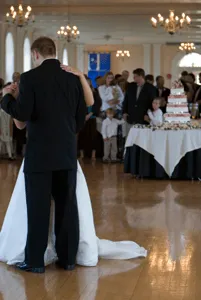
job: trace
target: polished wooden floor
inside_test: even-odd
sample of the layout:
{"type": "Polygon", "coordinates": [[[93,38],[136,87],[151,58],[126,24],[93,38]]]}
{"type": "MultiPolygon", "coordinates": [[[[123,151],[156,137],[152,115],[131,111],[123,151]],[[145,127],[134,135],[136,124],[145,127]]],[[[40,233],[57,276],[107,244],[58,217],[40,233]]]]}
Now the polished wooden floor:
{"type": "MultiPolygon", "coordinates": [[[[92,164],[86,161],[82,166],[86,176],[91,196],[94,212],[97,234],[101,238],[116,240],[134,240],[149,250],[148,258],[125,261],[100,261],[98,266],[94,268],[77,267],[76,271],[70,272],[59,271],[53,266],[48,267],[45,275],[23,274],[5,265],[0,263],[0,300],[79,300],[188,300],[201,300],[201,182],[181,181],[154,181],[150,180],[138,181],[122,173],[123,165],[103,165],[99,162],[92,164]]],[[[0,161],[0,225],[1,227],[15,181],[19,167],[19,163],[8,163],[0,161]]]]}

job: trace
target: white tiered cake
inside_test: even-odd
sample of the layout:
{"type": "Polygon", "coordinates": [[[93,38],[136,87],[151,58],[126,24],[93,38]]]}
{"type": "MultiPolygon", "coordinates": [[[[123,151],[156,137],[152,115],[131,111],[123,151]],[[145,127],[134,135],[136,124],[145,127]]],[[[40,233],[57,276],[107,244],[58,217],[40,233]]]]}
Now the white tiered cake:
{"type": "Polygon", "coordinates": [[[168,97],[167,110],[166,108],[167,113],[165,114],[164,115],[164,120],[167,122],[181,123],[185,123],[190,121],[190,116],[188,107],[187,98],[185,94],[184,89],[180,83],[176,81],[173,85],[170,96],[168,97]]]}

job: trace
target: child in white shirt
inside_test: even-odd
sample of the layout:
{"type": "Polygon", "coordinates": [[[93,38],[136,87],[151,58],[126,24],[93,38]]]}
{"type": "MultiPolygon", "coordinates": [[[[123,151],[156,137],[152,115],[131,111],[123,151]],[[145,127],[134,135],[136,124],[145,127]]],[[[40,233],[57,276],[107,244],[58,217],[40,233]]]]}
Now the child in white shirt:
{"type": "Polygon", "coordinates": [[[104,141],[104,155],[103,162],[110,162],[110,157],[112,162],[117,162],[117,133],[118,125],[122,125],[126,121],[122,120],[121,121],[114,118],[115,112],[112,108],[108,108],[106,111],[106,114],[107,118],[103,121],[102,126],[102,134],[104,141]]]}
{"type": "Polygon", "coordinates": [[[150,125],[155,125],[155,126],[159,125],[163,123],[163,114],[160,108],[161,102],[160,98],[155,98],[152,103],[152,108],[148,110],[148,112],[147,113],[150,120],[150,125]]]}

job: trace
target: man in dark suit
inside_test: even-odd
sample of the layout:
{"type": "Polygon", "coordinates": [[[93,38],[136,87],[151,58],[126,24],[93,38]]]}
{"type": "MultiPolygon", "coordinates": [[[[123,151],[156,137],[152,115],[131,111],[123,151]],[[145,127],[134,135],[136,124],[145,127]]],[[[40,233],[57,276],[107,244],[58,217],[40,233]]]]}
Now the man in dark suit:
{"type": "Polygon", "coordinates": [[[157,97],[160,97],[161,99],[161,105],[160,109],[161,109],[163,113],[166,113],[166,108],[168,100],[168,96],[170,95],[170,89],[165,87],[164,86],[165,81],[163,76],[157,76],[156,79],[156,83],[157,97]]]}
{"type": "Polygon", "coordinates": [[[127,90],[123,104],[123,111],[124,117],[130,125],[138,123],[139,124],[146,124],[147,114],[148,109],[151,108],[152,102],[153,100],[156,96],[156,90],[154,86],[149,83],[145,82],[145,74],[144,70],[139,68],[133,71],[134,77],[134,82],[130,83],[127,90]]]}
{"type": "Polygon", "coordinates": [[[21,75],[18,100],[14,98],[16,92],[12,86],[4,90],[4,96],[1,103],[3,109],[14,118],[18,120],[27,122],[28,138],[24,166],[28,222],[28,229],[27,242],[25,252],[25,262],[17,265],[18,269],[38,273],[42,273],[45,271],[44,266],[44,254],[47,246],[50,212],[51,194],[55,201],[55,221],[56,249],[59,260],[58,265],[68,270],[74,269],[79,240],[79,225],[76,194],[77,156],[76,134],[84,124],[86,112],[86,109],[82,87],[78,77],[72,74],[67,73],[60,68],[60,63],[56,58],[56,48],[54,42],[50,39],[45,37],[41,37],[34,42],[31,48],[33,60],[36,68],[28,72],[21,75]]]}

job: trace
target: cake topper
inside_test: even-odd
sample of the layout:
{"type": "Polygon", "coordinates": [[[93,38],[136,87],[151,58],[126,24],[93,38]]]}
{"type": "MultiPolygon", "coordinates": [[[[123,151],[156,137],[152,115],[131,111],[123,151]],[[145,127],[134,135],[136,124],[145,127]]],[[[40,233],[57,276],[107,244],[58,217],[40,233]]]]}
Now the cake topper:
{"type": "Polygon", "coordinates": [[[172,88],[174,89],[183,88],[183,86],[181,82],[179,81],[174,81],[172,84],[172,88]]]}

